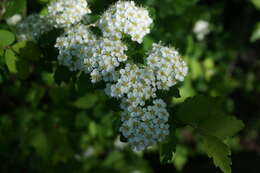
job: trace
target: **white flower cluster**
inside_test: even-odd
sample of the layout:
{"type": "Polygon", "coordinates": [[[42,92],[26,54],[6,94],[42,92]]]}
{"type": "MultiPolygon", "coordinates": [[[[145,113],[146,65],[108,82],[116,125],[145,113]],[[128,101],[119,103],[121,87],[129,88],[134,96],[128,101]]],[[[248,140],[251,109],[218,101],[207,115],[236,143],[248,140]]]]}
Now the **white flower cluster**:
{"type": "Polygon", "coordinates": [[[163,140],[169,133],[169,124],[167,124],[168,118],[169,118],[169,114],[166,109],[166,104],[162,99],[157,99],[153,101],[153,105],[144,107],[138,107],[140,106],[135,107],[129,106],[128,107],[124,105],[121,106],[124,110],[121,117],[122,125],[120,128],[120,131],[124,137],[126,137],[130,146],[135,150],[142,150],[149,146],[153,145],[163,140]]]}
{"type": "Polygon", "coordinates": [[[88,45],[93,43],[96,41],[96,37],[91,33],[85,25],[76,25],[76,26],[68,28],[63,35],[57,38],[55,47],[59,49],[59,54],[58,59],[60,64],[66,66],[72,71],[80,70],[84,70],[84,62],[85,50],[88,45]]]}
{"type": "Polygon", "coordinates": [[[43,34],[49,31],[53,28],[51,24],[50,24],[45,16],[43,16],[36,14],[32,14],[19,23],[18,23],[16,27],[17,31],[17,36],[18,40],[25,40],[32,41],[36,42],[42,34],[43,34]]]}
{"type": "Polygon", "coordinates": [[[103,31],[103,35],[106,37],[110,37],[114,39],[120,39],[122,38],[122,34],[126,34],[130,35],[133,41],[137,41],[139,43],[143,42],[142,41],[144,36],[150,32],[150,25],[152,24],[152,20],[149,16],[148,12],[145,8],[137,7],[133,1],[119,1],[108,10],[101,16],[101,18],[98,23],[99,28],[103,31]]]}
{"type": "Polygon", "coordinates": [[[167,90],[171,87],[175,85],[178,81],[183,81],[188,71],[188,67],[187,67],[185,62],[181,59],[179,54],[174,48],[170,48],[163,46],[159,44],[153,44],[153,47],[147,59],[147,65],[152,68],[152,69],[155,73],[157,82],[156,83],[157,88],[160,89],[167,90]]]}
{"type": "MultiPolygon", "coordinates": [[[[134,2],[120,1],[115,4],[103,14],[97,24],[103,33],[102,37],[98,37],[94,33],[90,31],[90,27],[95,26],[95,24],[87,25],[79,23],[85,14],[90,13],[85,0],[59,0],[54,2],[48,7],[51,24],[55,27],[64,27],[66,32],[57,38],[55,46],[59,51],[58,61],[62,65],[66,66],[72,71],[83,71],[90,75],[92,83],[94,83],[102,80],[108,83],[104,91],[110,96],[121,100],[123,112],[121,116],[122,122],[120,130],[123,136],[127,138],[131,147],[136,150],[141,150],[162,140],[169,132],[169,126],[167,123],[169,115],[166,109],[166,104],[163,100],[158,98],[156,92],[159,90],[167,90],[178,82],[183,81],[188,69],[185,63],[180,57],[179,53],[173,48],[163,46],[160,44],[154,44],[146,59],[146,64],[138,65],[133,63],[126,54],[127,46],[121,41],[123,34],[130,35],[133,41],[142,42],[144,36],[150,32],[150,26],[152,22],[147,10],[136,6],[134,2]]],[[[26,32],[31,28],[36,29],[34,37],[53,27],[44,28],[49,25],[38,25],[36,20],[29,25],[24,27],[26,32]]],[[[43,18],[39,17],[43,22],[43,18]]]]}
{"type": "Polygon", "coordinates": [[[150,68],[144,67],[146,68],[139,68],[137,65],[133,64],[126,64],[126,68],[119,70],[120,76],[121,77],[117,80],[116,84],[111,85],[107,85],[107,92],[110,96],[118,98],[126,98],[126,100],[131,106],[135,107],[139,105],[143,106],[145,105],[145,101],[151,98],[155,98],[156,97],[155,90],[156,92],[155,83],[155,77],[153,72],[150,68]]]}
{"type": "Polygon", "coordinates": [[[210,30],[209,26],[209,22],[204,20],[198,20],[195,24],[193,29],[193,33],[194,32],[196,36],[199,41],[203,40],[208,33],[209,35],[210,30]]]}
{"type": "Polygon", "coordinates": [[[105,81],[114,81],[116,76],[116,71],[115,73],[116,68],[121,64],[119,63],[126,61],[127,57],[124,52],[125,51],[127,50],[127,46],[123,44],[120,40],[112,40],[105,38],[100,38],[87,48],[86,46],[85,51],[86,49],[84,60],[85,72],[89,73],[90,71],[91,73],[91,78],[93,83],[97,82],[103,79],[105,81]]]}
{"type": "Polygon", "coordinates": [[[85,15],[91,13],[91,11],[88,7],[88,4],[86,0],[59,0],[52,2],[48,7],[48,16],[52,24],[57,28],[61,28],[70,27],[70,26],[79,22],[80,22],[85,15]]]}
{"type": "Polygon", "coordinates": [[[125,45],[119,40],[112,40],[105,38],[98,38],[91,32],[87,26],[81,24],[73,27],[68,28],[62,36],[58,37],[56,43],[55,47],[59,48],[59,54],[58,59],[60,64],[67,66],[71,71],[82,70],[86,72],[91,74],[91,78],[93,83],[94,83],[103,79],[106,81],[110,81],[115,79],[115,68],[119,66],[121,62],[127,61],[127,57],[124,53],[127,49],[126,45],[125,45]]]}
{"type": "Polygon", "coordinates": [[[14,15],[6,19],[6,23],[11,26],[14,26],[18,24],[22,19],[22,18],[21,14],[14,14],[14,15]]]}
{"type": "Polygon", "coordinates": [[[167,90],[178,82],[183,80],[187,73],[188,69],[184,61],[180,57],[179,53],[173,48],[166,47],[159,44],[153,44],[153,47],[146,59],[147,61],[146,65],[139,67],[135,64],[128,63],[125,67],[119,70],[119,76],[117,81],[112,84],[108,84],[105,90],[107,94],[111,96],[111,97],[120,98],[123,104],[121,106],[124,111],[122,115],[122,125],[120,129],[123,136],[127,138],[131,147],[137,150],[141,150],[162,140],[169,132],[169,126],[167,123],[169,115],[166,109],[166,104],[161,99],[157,99],[156,90],[167,90]],[[149,100],[153,100],[153,105],[148,107],[146,103],[149,100]]]}
{"type": "Polygon", "coordinates": [[[146,10],[135,6],[134,2],[127,2],[119,1],[108,10],[101,18],[98,23],[103,33],[103,37],[98,37],[93,34],[86,25],[80,24],[68,28],[64,35],[58,38],[56,45],[60,52],[58,59],[60,63],[67,66],[72,70],[81,70],[89,74],[93,83],[103,80],[107,83],[105,91],[109,96],[120,99],[122,103],[121,106],[123,110],[122,117],[122,125],[120,129],[123,136],[127,138],[131,147],[137,150],[141,150],[162,140],[169,132],[167,123],[169,115],[166,109],[166,105],[162,100],[157,98],[156,91],[162,89],[167,90],[179,81],[183,81],[188,69],[185,63],[181,59],[179,54],[175,49],[163,46],[160,44],[154,44],[146,59],[146,64],[139,66],[136,64],[128,62],[128,58],[125,52],[128,48],[121,40],[123,34],[129,34],[135,42],[142,42],[143,36],[149,32],[149,26],[152,22],[146,10]],[[152,101],[153,105],[147,105],[147,101],[152,101]]]}

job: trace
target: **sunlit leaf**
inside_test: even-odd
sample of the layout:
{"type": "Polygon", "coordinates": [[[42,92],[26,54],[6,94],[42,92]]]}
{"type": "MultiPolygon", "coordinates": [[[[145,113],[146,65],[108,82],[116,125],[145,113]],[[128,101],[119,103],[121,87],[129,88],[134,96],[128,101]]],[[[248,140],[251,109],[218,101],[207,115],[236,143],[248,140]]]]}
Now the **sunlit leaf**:
{"type": "Polygon", "coordinates": [[[0,47],[4,47],[9,45],[13,43],[15,41],[15,37],[14,34],[9,31],[5,30],[0,30],[0,47]]]}
{"type": "Polygon", "coordinates": [[[251,1],[256,8],[259,9],[260,9],[260,0],[251,0],[251,1]]]}
{"type": "Polygon", "coordinates": [[[250,39],[251,42],[254,42],[260,39],[260,22],[258,22],[255,27],[250,39]]]}
{"type": "Polygon", "coordinates": [[[6,49],[5,56],[5,61],[9,71],[12,73],[17,73],[17,68],[16,64],[18,60],[17,59],[17,58],[15,54],[12,50],[8,49],[7,51],[6,49]]]}
{"type": "Polygon", "coordinates": [[[212,158],[215,165],[216,166],[220,168],[224,173],[231,173],[231,160],[229,157],[231,153],[231,152],[227,145],[217,138],[213,136],[203,136],[202,140],[204,141],[202,143],[204,151],[207,153],[210,158],[212,158]]]}

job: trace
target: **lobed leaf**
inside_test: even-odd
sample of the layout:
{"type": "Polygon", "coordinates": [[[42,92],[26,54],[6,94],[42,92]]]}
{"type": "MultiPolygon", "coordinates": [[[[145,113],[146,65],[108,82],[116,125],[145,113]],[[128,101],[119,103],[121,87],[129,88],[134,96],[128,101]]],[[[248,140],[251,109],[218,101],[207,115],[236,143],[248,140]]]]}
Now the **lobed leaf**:
{"type": "Polygon", "coordinates": [[[218,99],[212,97],[204,96],[200,96],[196,96],[188,99],[182,104],[180,106],[177,112],[176,117],[177,121],[179,121],[183,124],[192,126],[202,137],[202,141],[204,151],[208,154],[209,157],[213,158],[214,164],[218,167],[225,173],[231,173],[231,159],[228,157],[231,153],[229,147],[223,143],[223,139],[233,136],[245,126],[241,120],[236,119],[236,117],[227,115],[223,109],[218,99]]]}
{"type": "Polygon", "coordinates": [[[205,135],[204,137],[203,135],[203,140],[202,144],[204,149],[210,158],[212,158],[215,165],[221,169],[224,173],[231,173],[231,160],[229,157],[231,153],[231,152],[228,146],[225,144],[219,139],[213,136],[209,136],[205,135]]]}
{"type": "Polygon", "coordinates": [[[204,96],[196,96],[186,100],[179,108],[175,117],[184,124],[192,126],[198,130],[219,138],[223,139],[234,135],[241,130],[245,126],[241,120],[237,120],[236,117],[227,115],[226,114],[221,107],[218,101],[218,99],[210,97],[204,96]]]}

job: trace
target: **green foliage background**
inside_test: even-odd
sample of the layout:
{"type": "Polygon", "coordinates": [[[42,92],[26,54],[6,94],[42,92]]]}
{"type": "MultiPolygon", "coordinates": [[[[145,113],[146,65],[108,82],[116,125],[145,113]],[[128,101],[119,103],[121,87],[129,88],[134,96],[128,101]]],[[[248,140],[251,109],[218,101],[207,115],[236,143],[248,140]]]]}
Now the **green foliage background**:
{"type": "MultiPolygon", "coordinates": [[[[54,30],[42,36],[37,44],[30,42],[20,42],[16,40],[15,28],[6,24],[6,19],[18,13],[25,17],[30,14],[37,13],[45,14],[48,0],[1,0],[0,5],[0,162],[0,172],[117,172],[122,173],[179,172],[231,172],[231,162],[230,153],[233,152],[233,172],[238,173],[246,172],[255,173],[259,172],[260,155],[259,131],[260,127],[260,41],[260,0],[230,0],[145,0],[135,1],[139,4],[149,8],[150,13],[154,20],[154,24],[151,34],[145,37],[143,45],[138,48],[138,53],[131,50],[134,55],[143,55],[151,46],[152,42],[162,41],[168,45],[173,45],[179,50],[188,64],[190,71],[183,84],[173,89],[167,97],[171,114],[171,134],[163,143],[141,153],[130,150],[120,137],[118,130],[120,124],[118,102],[105,96],[102,90],[102,84],[93,85],[85,74],[72,72],[66,68],[58,65],[56,60],[57,52],[53,46],[55,39],[61,32],[54,30]],[[210,33],[201,41],[197,40],[193,31],[194,24],[201,19],[210,22],[210,33]],[[211,157],[213,162],[205,157],[211,157]],[[244,130],[237,134],[245,126],[244,130]]],[[[111,4],[115,2],[111,0],[88,0],[94,15],[100,15],[111,4]]]]}

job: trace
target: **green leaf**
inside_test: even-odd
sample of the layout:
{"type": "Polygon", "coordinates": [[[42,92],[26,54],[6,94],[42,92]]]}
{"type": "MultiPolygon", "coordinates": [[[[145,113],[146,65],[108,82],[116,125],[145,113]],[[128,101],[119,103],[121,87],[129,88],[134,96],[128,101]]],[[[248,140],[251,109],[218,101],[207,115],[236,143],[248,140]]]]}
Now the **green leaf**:
{"type": "Polygon", "coordinates": [[[226,115],[225,111],[223,111],[223,107],[220,103],[220,99],[206,96],[196,96],[185,100],[184,104],[181,104],[177,112],[176,116],[176,120],[186,125],[190,125],[202,136],[203,140],[203,149],[207,152],[208,156],[213,158],[214,164],[218,167],[225,173],[231,173],[231,166],[230,168],[231,161],[229,157],[230,151],[227,145],[222,142],[224,138],[230,137],[234,135],[244,127],[243,121],[237,119],[233,116],[226,115]]]}
{"type": "Polygon", "coordinates": [[[256,8],[259,9],[260,9],[260,0],[251,0],[251,1],[256,8]]]}
{"type": "Polygon", "coordinates": [[[26,79],[29,76],[31,72],[31,68],[27,61],[19,59],[14,52],[10,49],[7,49],[5,53],[5,61],[9,71],[11,73],[18,74],[16,75],[22,79],[26,79]]]}
{"type": "Polygon", "coordinates": [[[181,96],[180,97],[180,92],[178,88],[176,87],[171,87],[169,91],[167,91],[159,90],[157,93],[158,96],[162,98],[171,97],[180,98],[181,96]]]}
{"type": "Polygon", "coordinates": [[[233,116],[226,115],[217,98],[215,98],[204,96],[196,96],[186,100],[179,108],[176,115],[176,119],[187,125],[189,125],[198,130],[222,139],[229,137],[234,135],[241,130],[245,126],[241,120],[238,120],[233,116]]]}
{"type": "Polygon", "coordinates": [[[176,98],[180,98],[181,97],[179,89],[176,87],[171,87],[169,91],[168,90],[168,95],[172,96],[176,98]]]}
{"type": "Polygon", "coordinates": [[[17,63],[17,58],[15,54],[12,50],[8,49],[7,51],[6,49],[5,56],[5,61],[9,71],[12,73],[16,73],[17,72],[16,61],[17,63]]]}
{"type": "Polygon", "coordinates": [[[9,0],[7,3],[6,11],[4,15],[4,18],[7,18],[12,16],[16,14],[23,14],[25,12],[26,8],[26,0],[9,0]]]}
{"type": "Polygon", "coordinates": [[[52,85],[54,82],[54,74],[52,73],[45,72],[41,73],[42,80],[43,80],[45,84],[50,85],[52,85]]]}
{"type": "Polygon", "coordinates": [[[38,105],[43,97],[44,97],[46,90],[45,92],[45,88],[42,87],[34,84],[32,88],[28,91],[28,94],[26,100],[29,102],[34,106],[38,105]]]}
{"type": "Polygon", "coordinates": [[[212,116],[201,122],[198,126],[198,127],[202,129],[208,133],[221,139],[225,139],[225,138],[233,136],[242,129],[244,128],[244,125],[242,121],[241,120],[237,120],[236,117],[232,116],[220,115],[221,114],[213,116],[212,116]]]}
{"type": "Polygon", "coordinates": [[[86,95],[79,98],[75,101],[73,103],[74,106],[81,109],[87,109],[91,108],[95,105],[98,100],[98,98],[96,94],[92,93],[90,94],[86,94],[86,95]]]}
{"type": "Polygon", "coordinates": [[[51,87],[50,91],[49,89],[49,94],[52,101],[56,104],[62,104],[63,106],[67,104],[67,101],[69,101],[70,95],[71,93],[69,88],[67,87],[51,87]]]}
{"type": "Polygon", "coordinates": [[[250,38],[250,41],[253,42],[258,41],[256,40],[260,39],[260,23],[259,21],[256,25],[254,30],[250,38]]]}
{"type": "Polygon", "coordinates": [[[100,28],[96,27],[92,27],[88,28],[90,29],[92,33],[98,37],[102,37],[102,32],[100,28]]]}
{"type": "Polygon", "coordinates": [[[202,121],[206,119],[212,112],[216,111],[216,108],[213,106],[217,104],[217,102],[213,98],[199,95],[199,96],[192,97],[185,100],[185,102],[181,104],[177,113],[176,118],[181,121],[185,123],[192,124],[197,124],[202,121]]]}
{"type": "Polygon", "coordinates": [[[92,120],[89,124],[88,128],[89,132],[89,134],[93,137],[95,137],[97,135],[98,127],[97,129],[97,124],[93,121],[92,120]]]}
{"type": "Polygon", "coordinates": [[[210,136],[207,135],[203,136],[202,146],[203,148],[210,158],[213,158],[213,163],[214,161],[215,166],[219,167],[224,173],[231,173],[231,160],[229,157],[231,153],[231,152],[227,145],[217,138],[213,136],[210,136]]]}
{"type": "Polygon", "coordinates": [[[185,146],[179,145],[176,148],[176,152],[174,153],[173,162],[174,165],[177,170],[180,171],[183,169],[188,160],[187,157],[188,159],[188,150],[185,146]]]}
{"type": "Polygon", "coordinates": [[[28,78],[32,71],[32,69],[29,63],[25,60],[19,59],[16,64],[17,66],[17,75],[20,79],[24,79],[28,78]]]}
{"type": "Polygon", "coordinates": [[[81,94],[83,95],[84,94],[87,92],[89,92],[95,90],[96,90],[96,89],[89,78],[89,76],[84,73],[82,73],[79,77],[76,83],[77,87],[77,91],[81,94]]]}
{"type": "Polygon", "coordinates": [[[75,126],[78,128],[83,128],[87,126],[88,122],[89,122],[88,117],[85,112],[80,112],[76,117],[75,122],[75,126]]]}
{"type": "Polygon", "coordinates": [[[195,5],[199,0],[175,0],[173,4],[174,10],[176,14],[181,14],[185,12],[185,10],[186,10],[191,6],[195,5]]]}
{"type": "Polygon", "coordinates": [[[41,35],[39,39],[39,44],[42,45],[51,45],[53,46],[56,42],[56,38],[62,34],[63,32],[63,30],[61,29],[52,29],[52,30],[41,35]]]}
{"type": "Polygon", "coordinates": [[[194,58],[190,58],[192,59],[189,59],[189,65],[191,70],[190,74],[191,72],[191,78],[194,80],[198,79],[198,78],[203,76],[203,74],[201,62],[199,62],[199,60],[194,58]]]}
{"type": "Polygon", "coordinates": [[[13,43],[15,41],[15,37],[14,34],[6,30],[0,30],[0,47],[4,47],[9,45],[13,43]]]}
{"type": "Polygon", "coordinates": [[[100,19],[100,15],[90,15],[92,16],[88,16],[88,18],[87,22],[90,23],[95,23],[100,19]]]}
{"type": "Polygon", "coordinates": [[[4,14],[4,18],[7,18],[12,16],[16,14],[23,14],[25,12],[27,3],[26,4],[26,0],[9,0],[7,3],[6,13],[4,14]]]}
{"type": "Polygon", "coordinates": [[[143,49],[146,51],[150,50],[152,47],[153,41],[151,37],[147,36],[145,36],[143,40],[143,49]]]}
{"type": "Polygon", "coordinates": [[[5,52],[5,50],[4,49],[0,47],[0,56],[4,56],[5,52]]]}
{"type": "Polygon", "coordinates": [[[44,156],[48,153],[49,149],[49,143],[46,135],[42,130],[38,129],[37,129],[33,131],[32,139],[31,140],[31,144],[39,155],[44,156]]]}
{"type": "Polygon", "coordinates": [[[17,54],[23,59],[26,59],[30,61],[36,61],[40,58],[41,54],[40,50],[37,45],[32,42],[31,42],[21,41],[23,42],[19,42],[13,45],[12,48],[15,52],[17,54]]]}
{"type": "Polygon", "coordinates": [[[71,77],[71,73],[68,68],[63,66],[59,66],[56,70],[54,76],[55,82],[60,85],[62,82],[66,82],[65,83],[70,81],[71,77]]]}
{"type": "Polygon", "coordinates": [[[50,0],[38,0],[39,3],[44,3],[42,4],[49,3],[50,0]]]}
{"type": "Polygon", "coordinates": [[[163,165],[164,164],[171,162],[173,157],[173,153],[176,151],[176,147],[177,141],[176,143],[177,138],[176,136],[176,132],[175,128],[170,127],[172,128],[170,128],[170,133],[164,141],[165,142],[161,143],[160,148],[160,161],[163,165]]]}

